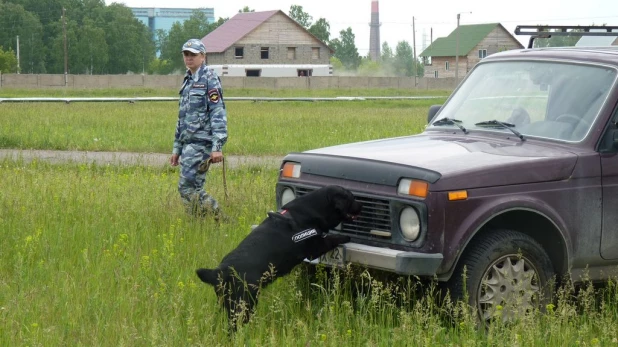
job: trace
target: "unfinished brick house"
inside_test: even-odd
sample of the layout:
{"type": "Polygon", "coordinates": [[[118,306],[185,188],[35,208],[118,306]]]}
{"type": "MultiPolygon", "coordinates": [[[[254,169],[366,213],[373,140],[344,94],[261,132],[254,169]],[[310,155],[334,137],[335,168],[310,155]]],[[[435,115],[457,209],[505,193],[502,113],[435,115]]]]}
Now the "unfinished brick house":
{"type": "Polygon", "coordinates": [[[458,63],[459,65],[458,76],[461,80],[479,61],[487,56],[501,51],[524,48],[522,44],[499,23],[490,23],[488,24],[462,25],[446,37],[437,39],[419,55],[423,60],[425,66],[424,71],[424,77],[431,78],[452,78],[456,77],[455,65],[456,65],[457,45],[457,31],[459,31],[459,56],[458,63]]]}
{"type": "Polygon", "coordinates": [[[286,14],[280,10],[270,11],[239,13],[202,39],[207,49],[208,65],[227,64],[329,64],[333,50],[286,14]]]}

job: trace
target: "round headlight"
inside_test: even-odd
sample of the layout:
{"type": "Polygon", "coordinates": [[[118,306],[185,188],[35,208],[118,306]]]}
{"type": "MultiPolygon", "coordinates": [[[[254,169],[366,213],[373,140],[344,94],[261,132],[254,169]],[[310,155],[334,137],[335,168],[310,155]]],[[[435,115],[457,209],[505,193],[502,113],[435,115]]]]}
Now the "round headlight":
{"type": "Polygon", "coordinates": [[[281,198],[281,206],[283,206],[289,202],[295,199],[295,195],[293,190],[289,188],[285,188],[282,193],[281,198]]]}
{"type": "Polygon", "coordinates": [[[406,207],[401,211],[400,218],[399,222],[402,234],[405,240],[409,241],[413,241],[417,239],[419,235],[420,231],[420,223],[418,214],[414,208],[410,207],[406,207]]]}

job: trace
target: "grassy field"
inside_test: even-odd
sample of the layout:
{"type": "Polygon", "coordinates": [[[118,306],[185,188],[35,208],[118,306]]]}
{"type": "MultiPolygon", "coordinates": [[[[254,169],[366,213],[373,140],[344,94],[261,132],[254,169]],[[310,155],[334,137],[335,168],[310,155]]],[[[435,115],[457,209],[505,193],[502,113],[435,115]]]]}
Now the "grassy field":
{"type": "MultiPolygon", "coordinates": [[[[0,160],[0,294],[0,346],[475,346],[618,346],[618,281],[614,280],[598,289],[587,283],[578,291],[566,285],[545,313],[536,312],[508,324],[492,324],[486,329],[478,328],[469,308],[460,303],[436,302],[434,285],[421,287],[415,278],[395,278],[389,281],[357,268],[334,274],[343,280],[332,282],[320,273],[316,282],[310,282],[302,267],[263,290],[254,319],[232,336],[226,334],[226,319],[211,288],[201,283],[194,272],[197,267],[212,267],[250,231],[250,226],[259,223],[269,210],[275,209],[274,192],[277,170],[259,166],[239,167],[226,172],[230,199],[224,200],[219,166],[210,172],[208,191],[218,198],[231,221],[219,225],[208,219],[195,219],[185,213],[176,191],[178,168],[155,168],[135,166],[105,166],[0,160]]],[[[412,134],[422,131],[428,106],[436,102],[384,101],[376,102],[261,103],[229,102],[230,139],[225,152],[245,155],[282,154],[322,146],[392,136],[412,134]]],[[[169,153],[176,114],[176,103],[98,104],[0,104],[0,148],[72,149],[169,153]]]]}
{"type": "MultiPolygon", "coordinates": [[[[451,90],[436,90],[386,89],[382,88],[378,89],[309,89],[305,90],[299,89],[226,89],[224,84],[224,95],[238,97],[242,96],[259,97],[326,97],[349,96],[446,96],[450,95],[451,90]]],[[[178,89],[129,88],[125,89],[84,89],[62,88],[28,89],[0,88],[0,98],[33,97],[174,97],[178,96],[178,89]]]]}
{"type": "MultiPolygon", "coordinates": [[[[375,101],[299,102],[253,102],[235,101],[227,103],[229,140],[224,149],[227,154],[260,155],[284,155],[290,152],[337,144],[395,136],[409,135],[421,132],[426,122],[427,108],[444,100],[390,101],[375,101]]],[[[171,153],[177,112],[177,102],[140,102],[135,104],[123,103],[12,103],[0,104],[0,148],[146,152],[171,153]]]]}
{"type": "MultiPolygon", "coordinates": [[[[618,291],[613,281],[600,293],[594,293],[591,286],[577,292],[565,291],[547,314],[535,313],[509,325],[495,324],[485,330],[477,328],[469,310],[452,303],[437,304],[431,286],[419,293],[418,284],[413,278],[400,278],[387,282],[358,269],[345,275],[343,282],[327,282],[322,275],[311,285],[301,268],[262,291],[257,311],[251,322],[231,337],[226,334],[226,316],[220,309],[212,288],[202,284],[193,271],[198,267],[212,267],[248,233],[252,224],[259,223],[274,206],[273,186],[276,179],[275,170],[256,167],[228,170],[229,200],[219,199],[232,221],[217,226],[211,219],[195,219],[185,214],[175,191],[177,177],[173,169],[33,163],[0,161],[0,224],[3,232],[0,247],[0,346],[154,346],[308,346],[610,346],[616,344],[618,335],[618,291]]],[[[215,196],[222,197],[221,186],[214,184],[210,190],[215,196]]],[[[217,168],[208,179],[219,182],[221,173],[217,168]]]]}

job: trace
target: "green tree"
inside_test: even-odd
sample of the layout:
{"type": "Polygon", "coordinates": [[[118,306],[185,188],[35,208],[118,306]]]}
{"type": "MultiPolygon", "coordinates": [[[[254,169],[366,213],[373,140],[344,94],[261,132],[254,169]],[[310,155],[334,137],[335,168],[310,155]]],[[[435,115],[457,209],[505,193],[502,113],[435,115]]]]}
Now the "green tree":
{"type": "Polygon", "coordinates": [[[102,56],[100,46],[107,46],[106,37],[102,41],[100,37],[101,30],[105,31],[108,24],[106,16],[107,9],[104,0],[7,0],[5,1],[22,5],[26,10],[37,17],[42,25],[42,36],[38,37],[44,42],[39,54],[44,58],[45,69],[49,72],[60,73],[64,72],[64,54],[62,20],[63,12],[66,18],[67,28],[73,23],[73,33],[67,32],[67,37],[72,36],[67,44],[69,52],[69,68],[81,73],[85,72],[82,65],[86,64],[81,56],[88,53],[81,49],[76,52],[71,52],[71,47],[77,47],[86,42],[88,34],[93,34],[90,52],[93,54],[88,72],[101,63],[96,60],[109,61],[106,51],[102,56]],[[93,49],[97,51],[97,57],[95,58],[93,49]]]}
{"type": "Polygon", "coordinates": [[[340,71],[344,70],[344,67],[342,63],[339,59],[334,56],[331,56],[330,59],[330,65],[332,65],[334,73],[336,74],[340,71]]]}
{"type": "MultiPolygon", "coordinates": [[[[75,74],[100,74],[106,72],[106,67],[109,57],[104,29],[98,27],[92,19],[86,18],[81,26],[77,20],[68,20],[66,24],[67,52],[67,61],[68,73],[75,74]]],[[[55,23],[48,24],[50,30],[58,34],[51,36],[52,40],[49,44],[49,55],[47,58],[47,66],[50,73],[64,73],[64,58],[65,54],[64,45],[64,33],[62,19],[60,19],[55,23]]]]}
{"type": "Polygon", "coordinates": [[[388,42],[384,41],[381,48],[381,60],[384,62],[390,63],[393,59],[394,55],[392,50],[388,44],[388,42]]]}
{"type": "Polygon", "coordinates": [[[387,42],[383,42],[381,49],[381,60],[382,68],[384,75],[389,76],[396,76],[394,64],[394,54],[391,48],[387,42]]]}
{"type": "MultiPolygon", "coordinates": [[[[572,35],[564,36],[553,36],[549,38],[538,38],[534,40],[533,46],[534,48],[555,47],[565,47],[574,46],[578,42],[582,35],[577,35],[577,32],[580,32],[582,30],[576,29],[568,32],[573,34],[572,35]]],[[[550,34],[553,31],[559,31],[559,28],[554,30],[550,30],[550,34]]]]}
{"type": "Polygon", "coordinates": [[[105,21],[105,40],[108,46],[109,58],[105,71],[106,73],[115,74],[124,74],[130,72],[142,72],[148,66],[155,56],[155,45],[149,30],[143,23],[136,19],[130,9],[123,5],[117,3],[113,3],[106,8],[103,18],[105,21]]]}
{"type": "MultiPolygon", "coordinates": [[[[188,39],[193,38],[201,39],[221,25],[228,19],[220,18],[217,22],[209,24],[205,14],[201,11],[194,11],[189,19],[182,23],[178,22],[174,23],[169,31],[165,40],[161,46],[161,53],[159,59],[169,61],[168,68],[171,70],[167,73],[174,71],[184,71],[185,67],[180,50],[182,46],[188,39]]],[[[206,49],[208,53],[208,47],[206,49]]]]}
{"type": "Polygon", "coordinates": [[[17,58],[15,52],[11,49],[4,51],[0,45],[0,73],[17,73],[17,58]]]}
{"type": "Polygon", "coordinates": [[[402,76],[413,76],[414,63],[413,62],[413,53],[412,48],[407,41],[400,41],[396,47],[394,59],[393,63],[394,69],[396,74],[402,76]]]}
{"type": "Polygon", "coordinates": [[[237,12],[241,13],[254,12],[256,11],[253,9],[251,9],[247,6],[244,7],[237,12]]]}
{"type": "MultiPolygon", "coordinates": [[[[49,72],[52,73],[60,74],[64,73],[64,59],[65,55],[64,44],[64,40],[62,19],[58,19],[55,24],[51,24],[48,26],[56,32],[60,33],[52,36],[52,40],[49,44],[49,55],[47,65],[49,72]]],[[[78,32],[79,30],[77,22],[73,20],[68,20],[66,24],[67,51],[68,73],[84,73],[81,65],[77,61],[78,47],[78,32]],[[72,70],[74,66],[77,70],[72,70]]]]}
{"type": "Polygon", "coordinates": [[[166,30],[160,29],[156,29],[154,32],[154,38],[155,48],[157,52],[161,52],[163,46],[166,42],[168,38],[168,33],[166,30]]]}
{"type": "Polygon", "coordinates": [[[167,60],[162,60],[157,58],[152,61],[151,62],[147,70],[148,74],[169,74],[172,70],[171,63],[167,60]]]}
{"type": "MultiPolygon", "coordinates": [[[[72,51],[75,50],[76,61],[72,68],[73,73],[103,74],[109,61],[109,52],[107,43],[105,40],[105,31],[101,28],[97,27],[93,21],[87,18],[82,26],[79,30],[77,37],[77,46],[71,46],[72,51]]],[[[151,61],[151,57],[145,57],[145,60],[151,61]]],[[[148,54],[152,53],[148,50],[148,54]]]]}
{"type": "Polygon", "coordinates": [[[44,59],[46,52],[45,46],[42,41],[43,33],[43,28],[37,16],[25,10],[22,5],[10,3],[0,3],[0,45],[6,49],[11,49],[17,52],[17,35],[19,37],[20,68],[23,73],[46,73],[44,59]]]}
{"type": "Polygon", "coordinates": [[[313,18],[308,13],[304,11],[302,6],[296,5],[291,5],[289,12],[289,16],[302,26],[307,29],[311,26],[313,18]]]}
{"type": "Polygon", "coordinates": [[[329,43],[330,39],[330,25],[326,19],[322,18],[320,18],[320,19],[310,26],[308,30],[310,32],[319,39],[327,44],[329,43]]]}
{"type": "Polygon", "coordinates": [[[382,64],[379,62],[374,61],[368,57],[363,57],[358,68],[358,76],[380,76],[384,75],[382,64]]]}
{"type": "MultiPolygon", "coordinates": [[[[48,30],[48,25],[55,23],[62,14],[63,4],[61,0],[4,0],[4,3],[11,3],[22,6],[28,12],[36,16],[43,28],[41,40],[47,44],[54,34],[48,30]]],[[[70,2],[68,0],[65,6],[68,6],[70,2]]]]}
{"type": "Polygon", "coordinates": [[[358,51],[355,45],[355,36],[350,26],[345,30],[340,30],[340,37],[336,38],[331,41],[331,45],[335,51],[334,56],[340,60],[344,67],[348,70],[356,70],[360,63],[361,59],[359,55],[358,51]]]}

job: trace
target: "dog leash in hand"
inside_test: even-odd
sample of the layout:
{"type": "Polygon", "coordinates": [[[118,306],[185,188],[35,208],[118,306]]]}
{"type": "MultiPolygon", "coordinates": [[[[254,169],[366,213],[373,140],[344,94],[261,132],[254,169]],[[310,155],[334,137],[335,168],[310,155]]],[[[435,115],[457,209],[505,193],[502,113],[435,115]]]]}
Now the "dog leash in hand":
{"type": "MultiPolygon", "coordinates": [[[[209,156],[209,158],[201,163],[198,167],[198,173],[206,173],[209,169],[212,162],[211,158],[209,156]]],[[[222,157],[223,173],[223,182],[225,199],[227,200],[228,198],[228,194],[226,180],[226,172],[225,157],[222,157]]]]}

